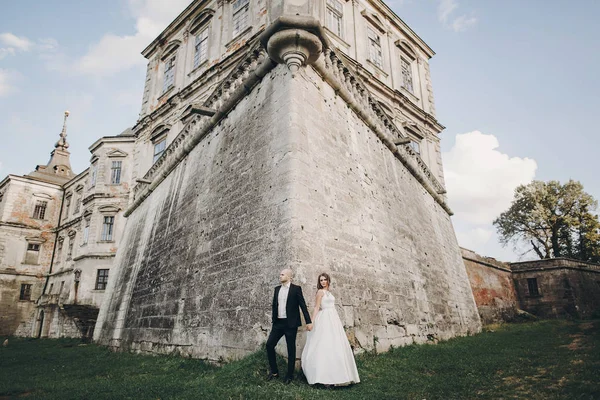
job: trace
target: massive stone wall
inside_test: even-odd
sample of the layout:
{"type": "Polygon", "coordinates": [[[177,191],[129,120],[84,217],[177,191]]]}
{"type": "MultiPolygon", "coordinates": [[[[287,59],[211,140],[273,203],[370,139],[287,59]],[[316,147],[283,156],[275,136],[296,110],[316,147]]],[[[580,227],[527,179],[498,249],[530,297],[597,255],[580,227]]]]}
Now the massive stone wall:
{"type": "Polygon", "coordinates": [[[508,265],[491,258],[483,257],[467,249],[461,249],[464,262],[471,287],[482,323],[487,324],[513,320],[517,312],[519,306],[511,271],[508,265]]]}
{"type": "Polygon", "coordinates": [[[330,271],[343,320],[356,346],[386,350],[389,346],[447,338],[480,330],[480,323],[449,215],[312,68],[304,68],[293,78],[285,66],[279,65],[223,119],[130,215],[96,328],[95,340],[118,348],[165,352],[175,351],[203,358],[235,357],[256,349],[265,339],[270,326],[270,301],[280,268],[292,267],[312,306],[318,272],[330,271]]]}
{"type": "Polygon", "coordinates": [[[293,81],[292,141],[296,150],[291,156],[293,163],[293,261],[294,268],[311,272],[306,277],[314,286],[318,272],[330,272],[333,282],[332,289],[337,298],[344,324],[361,347],[372,348],[374,344],[381,350],[387,350],[390,346],[452,337],[478,331],[480,323],[460,252],[449,216],[396,157],[336,93],[332,87],[324,83],[314,70],[308,68],[293,81]]]}
{"type": "Polygon", "coordinates": [[[294,151],[289,142],[289,79],[283,68],[268,77],[201,141],[188,156],[129,217],[111,277],[106,299],[100,313],[95,335],[99,342],[126,349],[165,351],[176,350],[196,357],[214,359],[245,354],[265,341],[270,322],[269,310],[273,287],[277,282],[279,270],[291,264],[290,154],[294,151]]]}
{"type": "Polygon", "coordinates": [[[445,210],[322,78],[311,67],[300,70],[294,78],[285,66],[279,65],[221,121],[130,215],[94,336],[98,341],[118,348],[165,352],[177,351],[197,357],[213,359],[239,356],[256,349],[265,339],[270,325],[271,294],[280,268],[293,267],[296,282],[304,286],[311,305],[317,276],[321,271],[331,272],[342,317],[355,346],[387,350],[389,346],[438,340],[479,331],[480,322],[449,216],[445,210]]]}

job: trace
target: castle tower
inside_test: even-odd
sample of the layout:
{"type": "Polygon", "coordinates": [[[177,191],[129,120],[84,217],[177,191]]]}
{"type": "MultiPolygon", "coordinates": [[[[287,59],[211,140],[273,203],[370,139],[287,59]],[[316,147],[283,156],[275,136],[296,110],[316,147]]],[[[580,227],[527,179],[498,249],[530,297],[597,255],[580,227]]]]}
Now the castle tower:
{"type": "Polygon", "coordinates": [[[193,2],[143,53],[149,61],[140,119],[136,126],[136,163],[134,197],[126,213],[128,219],[94,334],[95,341],[118,349],[182,354],[214,360],[242,356],[259,348],[270,329],[270,302],[280,269],[290,268],[312,304],[319,272],[330,272],[341,316],[355,349],[371,349],[440,340],[481,330],[481,325],[446,203],[439,142],[443,126],[436,120],[428,61],[435,53],[381,1],[287,0],[267,3],[251,0],[193,2]]]}

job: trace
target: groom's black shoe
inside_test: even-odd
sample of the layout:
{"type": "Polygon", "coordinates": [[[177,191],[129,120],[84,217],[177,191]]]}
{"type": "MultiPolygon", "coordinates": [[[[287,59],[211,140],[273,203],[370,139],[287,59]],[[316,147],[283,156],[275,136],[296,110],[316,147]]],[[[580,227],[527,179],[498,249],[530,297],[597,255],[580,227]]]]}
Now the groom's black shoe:
{"type": "Polygon", "coordinates": [[[287,385],[288,384],[289,384],[293,381],[293,377],[287,376],[286,376],[283,383],[287,385]]]}
{"type": "Polygon", "coordinates": [[[269,373],[268,377],[267,378],[268,381],[275,380],[273,379],[278,379],[279,377],[279,375],[277,374],[269,373]]]}

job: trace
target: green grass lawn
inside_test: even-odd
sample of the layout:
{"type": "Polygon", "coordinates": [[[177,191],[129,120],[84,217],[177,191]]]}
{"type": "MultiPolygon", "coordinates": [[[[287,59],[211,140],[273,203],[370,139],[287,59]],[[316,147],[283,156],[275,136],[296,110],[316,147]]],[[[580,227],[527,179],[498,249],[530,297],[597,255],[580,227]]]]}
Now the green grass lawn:
{"type": "MultiPolygon", "coordinates": [[[[475,336],[455,339],[435,345],[418,345],[395,349],[385,354],[363,354],[356,357],[362,383],[351,387],[330,389],[309,386],[300,372],[292,385],[266,381],[267,364],[265,351],[261,351],[219,368],[197,360],[165,356],[147,356],[113,352],[92,344],[85,345],[76,340],[42,340],[10,338],[7,347],[0,347],[0,400],[14,398],[41,399],[343,399],[553,399],[600,399],[600,320],[582,322],[546,321],[502,326],[475,336]]],[[[280,359],[280,370],[284,370],[284,361],[280,359]]]]}

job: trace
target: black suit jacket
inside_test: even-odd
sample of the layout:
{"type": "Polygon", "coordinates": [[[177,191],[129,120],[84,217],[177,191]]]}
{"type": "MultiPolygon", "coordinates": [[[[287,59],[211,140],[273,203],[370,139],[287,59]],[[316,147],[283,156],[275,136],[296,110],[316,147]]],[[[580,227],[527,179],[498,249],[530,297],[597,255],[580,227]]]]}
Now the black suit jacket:
{"type": "MultiPolygon", "coordinates": [[[[311,323],[310,315],[307,308],[301,287],[290,283],[286,306],[287,321],[289,327],[298,327],[302,325],[299,311],[299,307],[302,311],[307,324],[311,323]]],[[[281,284],[275,288],[272,306],[272,321],[274,324],[278,317],[278,297],[281,286],[281,284]]]]}

